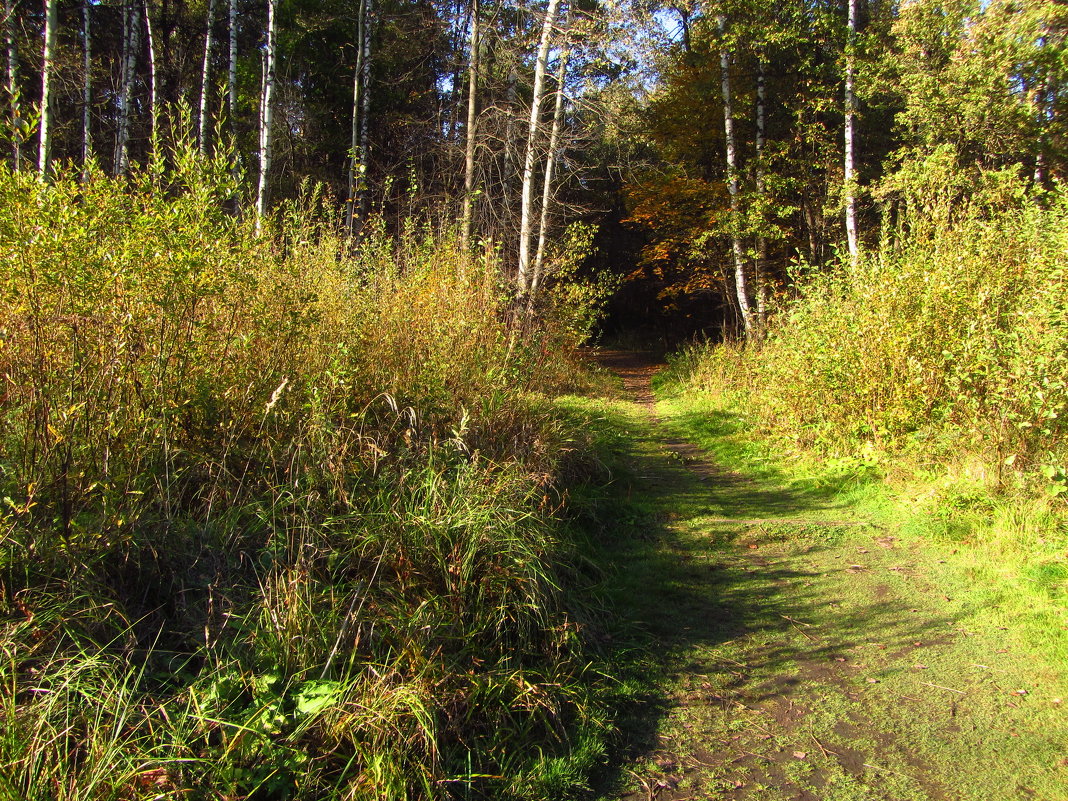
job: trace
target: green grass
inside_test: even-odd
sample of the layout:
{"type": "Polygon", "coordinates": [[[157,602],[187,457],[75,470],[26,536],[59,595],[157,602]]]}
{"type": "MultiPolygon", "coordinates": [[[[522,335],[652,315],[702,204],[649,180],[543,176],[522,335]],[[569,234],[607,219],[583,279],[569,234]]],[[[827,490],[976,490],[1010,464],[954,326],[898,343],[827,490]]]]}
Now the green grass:
{"type": "Polygon", "coordinates": [[[576,629],[584,611],[573,536],[557,512],[568,476],[581,476],[582,432],[567,428],[547,399],[562,387],[584,383],[584,370],[570,358],[597,293],[587,287],[557,284],[533,318],[516,320],[500,264],[462,252],[448,234],[412,225],[397,239],[372,225],[358,244],[344,237],[323,198],[313,191],[257,234],[252,220],[228,216],[229,167],[185,149],[167,174],[149,170],[123,181],[59,170],[50,183],[0,169],[0,244],[6,272],[0,287],[0,798],[81,801],[164,797],[274,799],[568,798],[582,789],[603,748],[605,714],[595,688],[602,682],[576,629]]]}
{"type": "Polygon", "coordinates": [[[725,400],[730,396],[695,391],[667,382],[663,407],[669,416],[668,428],[701,444],[725,464],[759,475],[807,496],[849,509],[851,514],[937,554],[948,593],[964,591],[976,598],[977,611],[998,625],[1011,624],[1013,635],[1044,656],[1068,677],[1068,569],[1068,519],[1059,502],[992,486],[979,471],[959,468],[950,473],[944,466],[923,467],[905,455],[883,456],[869,451],[865,456],[830,458],[802,449],[784,447],[781,439],[756,433],[746,419],[725,400]]]}
{"type": "Polygon", "coordinates": [[[560,404],[595,433],[607,485],[590,486],[575,499],[578,509],[593,507],[600,525],[592,553],[604,576],[597,590],[606,610],[596,634],[610,651],[622,702],[615,766],[600,785],[606,799],[624,792],[676,792],[682,797],[788,799],[975,799],[1030,797],[1055,801],[1068,795],[1060,744],[1065,733],[1061,702],[1066,685],[1049,652],[1033,642],[1020,627],[1021,604],[990,608],[991,596],[970,575],[970,557],[893,528],[878,469],[840,464],[824,471],[785,459],[749,433],[739,416],[690,397],[661,402],[662,426],[653,428],[642,409],[620,400],[563,399],[560,404]],[[714,456],[716,474],[710,479],[700,456],[677,446],[681,438],[699,440],[714,456]]]}

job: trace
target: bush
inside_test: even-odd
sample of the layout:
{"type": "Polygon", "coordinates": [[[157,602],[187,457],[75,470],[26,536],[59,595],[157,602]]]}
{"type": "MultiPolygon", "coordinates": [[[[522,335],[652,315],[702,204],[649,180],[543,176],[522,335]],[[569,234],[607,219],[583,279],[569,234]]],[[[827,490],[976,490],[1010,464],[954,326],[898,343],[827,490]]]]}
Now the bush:
{"type": "Polygon", "coordinates": [[[65,173],[47,185],[26,174],[0,172],[0,499],[0,651],[0,787],[19,798],[77,799],[158,797],[403,798],[501,794],[558,754],[584,713],[576,639],[560,602],[557,569],[563,551],[545,507],[561,434],[535,394],[568,372],[560,362],[575,344],[566,326],[517,331],[498,262],[461,254],[448,238],[413,228],[398,241],[372,227],[357,247],[337,234],[314,191],[286,209],[268,236],[223,211],[232,192],[226,163],[181,158],[175,175],[144,174],[130,186],[95,173],[84,183],[65,173]]]}
{"type": "Polygon", "coordinates": [[[998,461],[1021,465],[1063,450],[1068,429],[1068,355],[1063,346],[1068,327],[1068,268],[1063,255],[1068,244],[1068,203],[1061,197],[1049,206],[975,214],[927,236],[915,236],[830,272],[801,278],[797,297],[785,303],[775,318],[764,347],[747,351],[718,350],[699,359],[693,369],[696,382],[744,392],[746,404],[767,427],[824,450],[851,452],[865,445],[894,450],[914,445],[927,450],[970,448],[998,461]]]}

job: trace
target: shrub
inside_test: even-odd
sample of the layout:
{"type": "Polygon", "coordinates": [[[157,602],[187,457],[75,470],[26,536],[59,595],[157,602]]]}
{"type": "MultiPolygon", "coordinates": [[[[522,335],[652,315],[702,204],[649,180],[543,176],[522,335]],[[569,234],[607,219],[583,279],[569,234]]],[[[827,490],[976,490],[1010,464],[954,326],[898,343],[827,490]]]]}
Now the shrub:
{"type": "Polygon", "coordinates": [[[357,246],[339,236],[314,191],[287,207],[266,236],[222,210],[231,194],[226,163],[180,158],[174,175],[143,174],[129,186],[96,173],[83,183],[69,172],[44,185],[30,175],[0,171],[0,499],[0,651],[0,775],[4,792],[27,798],[140,798],[169,794],[269,798],[412,798],[505,792],[493,776],[530,774],[559,751],[581,713],[581,659],[559,596],[557,568],[563,554],[545,507],[560,434],[535,394],[564,373],[558,353],[573,346],[566,329],[517,331],[497,260],[463,255],[447,238],[413,227],[397,241],[372,226],[357,246]]]}

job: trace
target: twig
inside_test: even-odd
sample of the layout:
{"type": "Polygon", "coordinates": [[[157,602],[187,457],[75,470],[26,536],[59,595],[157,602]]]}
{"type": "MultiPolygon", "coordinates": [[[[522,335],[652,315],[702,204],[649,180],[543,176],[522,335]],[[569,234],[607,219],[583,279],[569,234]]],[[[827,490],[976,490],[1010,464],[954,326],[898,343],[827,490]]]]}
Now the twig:
{"type": "Polygon", "coordinates": [[[796,625],[792,626],[797,629],[800,633],[814,643],[815,639],[806,632],[800,627],[805,626],[810,627],[812,624],[803,623],[785,615],[779,615],[781,617],[796,625]]]}
{"type": "Polygon", "coordinates": [[[880,772],[884,772],[889,773],[907,778],[913,778],[906,774],[873,765],[869,763],[863,763],[863,767],[866,767],[880,772]]]}
{"type": "Polygon", "coordinates": [[[816,737],[810,731],[810,738],[814,741],[821,751],[826,758],[830,754],[838,756],[837,752],[830,751],[824,747],[816,737]]]}
{"type": "Polygon", "coordinates": [[[923,685],[935,688],[949,691],[963,695],[967,694],[966,692],[952,688],[947,687],[940,685],[925,682],[921,682],[923,685]]]}

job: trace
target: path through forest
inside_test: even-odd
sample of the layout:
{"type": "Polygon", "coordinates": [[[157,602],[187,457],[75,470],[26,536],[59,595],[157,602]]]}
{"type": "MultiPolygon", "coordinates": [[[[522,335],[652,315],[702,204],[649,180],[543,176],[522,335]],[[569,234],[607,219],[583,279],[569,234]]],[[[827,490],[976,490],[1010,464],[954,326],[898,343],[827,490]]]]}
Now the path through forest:
{"type": "MultiPolygon", "coordinates": [[[[603,557],[610,566],[603,590],[619,621],[606,636],[631,665],[632,679],[644,683],[644,698],[627,713],[628,740],[610,797],[629,801],[698,799],[945,800],[1068,799],[1068,736],[1062,702],[1063,678],[1036,658],[969,593],[946,594],[947,555],[858,520],[833,492],[776,483],[720,467],[694,445],[671,433],[672,419],[660,416],[649,383],[658,366],[655,358],[624,352],[600,352],[599,361],[622,377],[626,398],[603,402],[601,420],[613,420],[629,471],[615,482],[623,535],[607,537],[603,557]]],[[[730,420],[709,419],[708,425],[731,431],[730,420]]]]}

